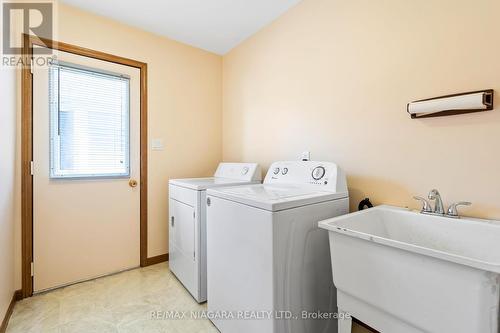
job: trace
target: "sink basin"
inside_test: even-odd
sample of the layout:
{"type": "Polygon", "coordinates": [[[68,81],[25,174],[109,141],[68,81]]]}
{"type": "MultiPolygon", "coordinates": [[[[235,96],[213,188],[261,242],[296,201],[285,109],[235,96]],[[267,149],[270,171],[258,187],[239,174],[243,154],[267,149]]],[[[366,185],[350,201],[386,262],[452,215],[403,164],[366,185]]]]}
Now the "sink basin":
{"type": "MultiPolygon", "coordinates": [[[[320,228],[328,229],[334,282],[337,288],[337,300],[339,311],[347,313],[383,333],[443,332],[466,333],[499,333],[500,275],[500,222],[466,218],[456,219],[427,215],[392,206],[380,206],[319,222],[320,228]]],[[[345,328],[339,319],[339,333],[351,332],[345,328]]]]}

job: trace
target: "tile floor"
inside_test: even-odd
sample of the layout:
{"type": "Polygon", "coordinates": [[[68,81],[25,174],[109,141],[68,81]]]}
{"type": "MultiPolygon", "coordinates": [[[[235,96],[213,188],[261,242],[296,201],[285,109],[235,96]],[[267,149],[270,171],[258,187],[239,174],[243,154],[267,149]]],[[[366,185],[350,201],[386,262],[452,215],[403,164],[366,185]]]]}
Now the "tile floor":
{"type": "MultiPolygon", "coordinates": [[[[133,270],[63,288],[35,296],[21,301],[16,304],[7,329],[7,333],[133,333],[137,332],[158,333],[219,333],[209,320],[199,319],[168,320],[164,319],[152,319],[152,312],[162,312],[176,310],[189,312],[206,310],[206,304],[199,305],[195,301],[168,269],[168,264],[164,263],[153,266],[133,270]]],[[[354,324],[353,333],[368,333],[368,331],[354,324]]]]}
{"type": "Polygon", "coordinates": [[[206,310],[206,305],[198,305],[168,269],[168,265],[164,263],[144,268],[133,270],[67,287],[35,296],[17,303],[15,307],[7,329],[7,333],[95,333],[117,332],[122,333],[134,332],[203,333],[216,333],[219,331],[208,320],[194,319],[175,320],[151,319],[152,311],[167,311],[174,310],[191,311],[206,310]]]}

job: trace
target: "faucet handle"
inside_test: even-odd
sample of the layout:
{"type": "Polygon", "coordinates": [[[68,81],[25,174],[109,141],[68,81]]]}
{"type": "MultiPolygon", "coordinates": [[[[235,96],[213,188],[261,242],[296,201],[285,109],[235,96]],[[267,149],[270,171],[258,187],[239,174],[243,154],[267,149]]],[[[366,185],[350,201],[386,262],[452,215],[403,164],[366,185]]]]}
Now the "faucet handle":
{"type": "Polygon", "coordinates": [[[452,203],[449,207],[447,213],[448,216],[454,217],[458,217],[458,213],[457,206],[469,206],[473,203],[469,202],[455,202],[457,203],[452,203]]]}
{"type": "Polygon", "coordinates": [[[428,200],[422,197],[418,196],[414,196],[413,198],[422,202],[422,212],[432,212],[432,209],[430,204],[428,200]]]}

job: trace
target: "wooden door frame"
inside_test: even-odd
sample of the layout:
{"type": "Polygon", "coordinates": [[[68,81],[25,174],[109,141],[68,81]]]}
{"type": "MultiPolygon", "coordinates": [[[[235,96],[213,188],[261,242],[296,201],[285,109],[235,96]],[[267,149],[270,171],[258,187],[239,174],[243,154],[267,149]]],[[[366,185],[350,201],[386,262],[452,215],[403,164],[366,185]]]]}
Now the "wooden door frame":
{"type": "Polygon", "coordinates": [[[21,85],[22,94],[21,135],[21,191],[22,255],[22,294],[23,298],[32,296],[33,290],[32,264],[33,260],[33,177],[31,173],[31,163],[33,156],[33,79],[31,71],[31,60],[33,56],[33,46],[40,46],[69,53],[136,68],[140,69],[140,263],[141,267],[151,265],[168,259],[167,255],[147,258],[147,188],[148,164],[147,89],[147,64],[142,62],[102,52],[65,43],[37,37],[32,35],[23,34],[23,63],[21,85]]]}

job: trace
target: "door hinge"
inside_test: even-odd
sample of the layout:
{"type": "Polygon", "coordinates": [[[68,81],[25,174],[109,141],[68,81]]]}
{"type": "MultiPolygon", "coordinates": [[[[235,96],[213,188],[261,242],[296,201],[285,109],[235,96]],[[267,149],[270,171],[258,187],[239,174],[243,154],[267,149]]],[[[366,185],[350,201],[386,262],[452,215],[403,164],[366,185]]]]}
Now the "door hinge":
{"type": "Polygon", "coordinates": [[[34,61],[32,57],[30,60],[30,72],[33,76],[34,71],[33,73],[34,64],[34,61]]]}
{"type": "Polygon", "coordinates": [[[34,174],[34,161],[30,161],[30,173],[32,177],[34,174]]]}
{"type": "Polygon", "coordinates": [[[193,213],[193,218],[197,217],[196,216],[196,213],[194,211],[193,213]]]}
{"type": "Polygon", "coordinates": [[[31,277],[34,277],[34,262],[31,262],[31,277]]]}

